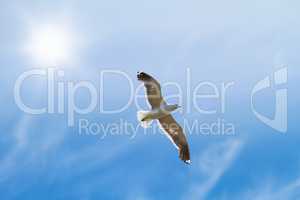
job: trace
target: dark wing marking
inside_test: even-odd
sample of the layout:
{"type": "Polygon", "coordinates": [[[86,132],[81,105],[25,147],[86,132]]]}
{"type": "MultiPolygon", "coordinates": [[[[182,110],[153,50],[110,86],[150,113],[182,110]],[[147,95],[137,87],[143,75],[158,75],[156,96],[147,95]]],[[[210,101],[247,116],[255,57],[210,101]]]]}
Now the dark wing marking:
{"type": "Polygon", "coordinates": [[[179,151],[179,156],[181,160],[188,164],[190,163],[190,158],[189,147],[184,133],[181,127],[171,115],[168,115],[158,119],[162,130],[163,130],[168,137],[178,149],[179,151]]]}
{"type": "Polygon", "coordinates": [[[141,72],[137,74],[137,76],[138,80],[143,82],[145,87],[146,91],[147,98],[149,103],[152,107],[152,109],[159,108],[162,103],[164,103],[161,92],[161,88],[159,82],[156,80],[151,76],[143,72],[141,72]]]}

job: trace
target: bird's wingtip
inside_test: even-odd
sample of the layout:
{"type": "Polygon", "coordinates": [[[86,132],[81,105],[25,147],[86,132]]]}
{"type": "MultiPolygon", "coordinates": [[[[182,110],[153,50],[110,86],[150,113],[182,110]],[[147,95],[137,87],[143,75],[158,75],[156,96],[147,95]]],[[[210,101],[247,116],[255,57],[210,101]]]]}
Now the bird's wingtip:
{"type": "Polygon", "coordinates": [[[183,162],[189,165],[191,164],[191,160],[186,160],[183,162]]]}
{"type": "Polygon", "coordinates": [[[145,80],[152,78],[149,76],[149,75],[142,71],[138,71],[137,76],[138,80],[142,81],[145,80]]]}

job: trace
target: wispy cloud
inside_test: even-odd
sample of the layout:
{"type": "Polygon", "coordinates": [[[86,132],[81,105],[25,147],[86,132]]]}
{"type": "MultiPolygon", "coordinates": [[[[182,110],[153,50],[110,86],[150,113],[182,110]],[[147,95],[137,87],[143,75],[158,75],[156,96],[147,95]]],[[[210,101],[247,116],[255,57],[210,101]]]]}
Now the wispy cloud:
{"type": "Polygon", "coordinates": [[[57,133],[54,134],[50,131],[40,131],[38,121],[35,121],[31,115],[24,115],[20,117],[19,121],[16,123],[15,128],[11,133],[13,135],[13,139],[10,150],[0,161],[0,182],[3,182],[7,180],[12,176],[16,175],[20,171],[24,170],[22,166],[27,163],[31,163],[34,164],[40,162],[40,159],[38,159],[41,155],[45,158],[47,158],[49,151],[55,151],[59,145],[63,142],[64,138],[64,131],[58,130],[59,128],[56,129],[57,133]]]}
{"type": "Polygon", "coordinates": [[[242,141],[238,139],[226,141],[220,144],[213,145],[206,150],[200,156],[196,162],[197,167],[194,173],[198,174],[200,181],[193,183],[190,187],[188,191],[183,199],[186,199],[186,196],[189,196],[189,199],[205,199],[209,192],[213,189],[227,169],[229,168],[239,153],[243,145],[242,141]]]}
{"type": "Polygon", "coordinates": [[[299,199],[300,197],[300,177],[297,178],[297,179],[288,183],[283,186],[274,186],[276,185],[280,185],[278,180],[270,179],[262,181],[258,184],[257,183],[257,187],[250,189],[249,189],[238,196],[234,199],[243,199],[264,200],[276,200],[295,199],[299,199]]]}
{"type": "Polygon", "coordinates": [[[25,116],[25,115],[21,117],[19,121],[16,125],[15,131],[13,133],[15,140],[14,146],[13,146],[11,150],[0,162],[0,182],[4,181],[14,169],[16,165],[16,158],[20,151],[27,145],[28,141],[27,134],[27,130],[31,123],[31,118],[28,116],[25,116]]]}

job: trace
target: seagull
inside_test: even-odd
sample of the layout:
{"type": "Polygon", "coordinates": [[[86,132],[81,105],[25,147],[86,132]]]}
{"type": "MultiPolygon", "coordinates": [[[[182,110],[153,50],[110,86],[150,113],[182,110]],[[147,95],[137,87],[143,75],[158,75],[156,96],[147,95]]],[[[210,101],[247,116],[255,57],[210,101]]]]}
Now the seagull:
{"type": "Polygon", "coordinates": [[[169,105],[163,99],[160,85],[158,81],[148,74],[144,72],[137,72],[137,79],[143,83],[145,87],[146,92],[146,96],[151,107],[151,111],[138,111],[137,116],[138,120],[143,128],[148,128],[153,121],[157,119],[161,129],[171,141],[178,150],[179,154],[179,157],[184,163],[189,164],[191,163],[190,159],[189,146],[186,138],[182,128],[171,115],[171,112],[181,107],[177,104],[169,105]]]}

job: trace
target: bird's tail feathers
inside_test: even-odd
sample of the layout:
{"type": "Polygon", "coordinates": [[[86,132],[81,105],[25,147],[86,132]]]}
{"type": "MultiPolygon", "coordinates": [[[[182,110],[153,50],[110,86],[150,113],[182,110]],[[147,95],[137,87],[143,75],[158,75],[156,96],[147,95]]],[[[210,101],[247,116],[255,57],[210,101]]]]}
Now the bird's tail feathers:
{"type": "Polygon", "coordinates": [[[143,128],[147,128],[150,127],[151,124],[153,120],[148,118],[149,114],[149,111],[138,111],[137,114],[137,118],[143,128]]]}

